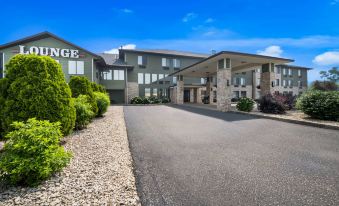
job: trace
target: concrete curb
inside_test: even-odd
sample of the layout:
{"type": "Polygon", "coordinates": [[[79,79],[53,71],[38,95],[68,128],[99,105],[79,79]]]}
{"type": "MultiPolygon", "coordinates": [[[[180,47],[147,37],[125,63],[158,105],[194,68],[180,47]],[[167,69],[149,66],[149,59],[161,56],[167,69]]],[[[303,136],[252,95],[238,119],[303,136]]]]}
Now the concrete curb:
{"type": "Polygon", "coordinates": [[[256,114],[244,112],[236,111],[228,111],[231,113],[241,114],[248,115],[256,117],[264,118],[269,119],[285,122],[290,123],[298,124],[307,126],[311,126],[315,127],[328,129],[339,130],[339,128],[338,126],[322,124],[313,122],[301,121],[302,120],[288,119],[284,119],[282,118],[269,116],[256,114]]]}

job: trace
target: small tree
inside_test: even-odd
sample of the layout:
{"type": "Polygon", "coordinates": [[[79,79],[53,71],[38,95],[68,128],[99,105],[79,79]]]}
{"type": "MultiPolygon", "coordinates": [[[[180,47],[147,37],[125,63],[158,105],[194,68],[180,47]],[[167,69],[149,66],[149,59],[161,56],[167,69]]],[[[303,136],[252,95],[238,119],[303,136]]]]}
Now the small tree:
{"type": "Polygon", "coordinates": [[[2,130],[9,132],[11,129],[10,125],[15,121],[25,121],[31,118],[36,118],[40,120],[48,120],[51,122],[60,122],[62,131],[64,135],[69,134],[74,127],[76,114],[75,113],[74,103],[71,97],[71,91],[65,80],[65,78],[60,65],[50,57],[31,55],[20,55],[20,54],[13,57],[6,66],[6,77],[0,81],[0,119],[2,130]]]}
{"type": "Polygon", "coordinates": [[[71,87],[72,95],[75,99],[76,98],[80,95],[87,95],[89,100],[89,104],[90,104],[95,115],[96,113],[97,115],[98,109],[93,91],[92,85],[88,78],[81,76],[72,76],[69,83],[70,89],[71,87]]]}

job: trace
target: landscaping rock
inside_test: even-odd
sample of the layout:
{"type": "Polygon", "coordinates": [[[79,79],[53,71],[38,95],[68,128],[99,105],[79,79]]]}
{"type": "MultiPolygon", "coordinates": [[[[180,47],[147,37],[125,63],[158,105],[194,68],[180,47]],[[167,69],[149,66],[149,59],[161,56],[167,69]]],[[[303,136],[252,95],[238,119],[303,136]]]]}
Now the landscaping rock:
{"type": "Polygon", "coordinates": [[[35,188],[9,187],[0,184],[0,205],[13,205],[17,204],[22,205],[140,205],[135,186],[135,180],[132,169],[132,160],[129,148],[122,106],[110,107],[105,117],[94,120],[86,129],[75,133],[65,138],[66,143],[65,148],[73,153],[73,158],[70,164],[62,171],[35,188]]]}

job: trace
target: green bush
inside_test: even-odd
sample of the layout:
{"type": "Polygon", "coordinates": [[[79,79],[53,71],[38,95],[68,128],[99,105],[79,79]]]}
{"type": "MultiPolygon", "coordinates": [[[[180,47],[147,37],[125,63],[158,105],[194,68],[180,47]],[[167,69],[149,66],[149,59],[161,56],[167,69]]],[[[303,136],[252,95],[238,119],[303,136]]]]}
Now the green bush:
{"type": "Polygon", "coordinates": [[[47,120],[39,121],[34,118],[28,120],[27,123],[21,122],[14,122],[12,125],[14,130],[5,136],[9,139],[4,146],[4,150],[0,155],[0,178],[11,184],[30,185],[35,185],[51,176],[55,172],[59,171],[69,163],[71,157],[71,153],[65,151],[63,147],[59,145],[60,139],[62,136],[60,129],[60,123],[51,123],[47,120]]]}
{"type": "Polygon", "coordinates": [[[35,117],[40,120],[48,120],[51,122],[60,122],[62,131],[64,135],[69,134],[74,127],[76,114],[75,113],[74,103],[71,97],[71,91],[65,80],[61,67],[57,62],[50,57],[31,55],[19,55],[13,56],[6,66],[6,77],[0,81],[0,95],[1,99],[0,110],[1,127],[5,132],[9,132],[11,123],[15,121],[25,121],[31,118],[35,117]]]}
{"type": "Polygon", "coordinates": [[[239,111],[243,111],[248,112],[252,111],[255,103],[251,98],[243,97],[238,101],[238,102],[236,106],[236,107],[239,111]]]}
{"type": "Polygon", "coordinates": [[[170,102],[170,99],[166,97],[162,97],[164,98],[161,98],[161,103],[164,103],[165,104],[170,102]]]}
{"type": "Polygon", "coordinates": [[[106,93],[106,88],[105,90],[104,86],[101,85],[96,83],[97,82],[91,82],[91,85],[93,92],[97,92],[106,93]]]}
{"type": "Polygon", "coordinates": [[[339,121],[339,91],[322,91],[312,90],[305,93],[300,97],[297,100],[297,108],[304,112],[306,114],[316,119],[329,120],[339,121]]]}
{"type": "Polygon", "coordinates": [[[88,96],[84,95],[80,95],[76,98],[73,99],[75,99],[76,117],[75,128],[78,130],[85,128],[91,121],[92,119],[95,115],[92,110],[91,107],[91,106],[88,101],[88,96]]]}
{"type": "Polygon", "coordinates": [[[103,116],[104,113],[106,113],[108,108],[110,104],[110,99],[108,94],[99,92],[94,92],[94,97],[95,95],[96,102],[98,109],[97,117],[98,116],[103,116]]]}
{"type": "Polygon", "coordinates": [[[152,96],[148,98],[148,99],[151,105],[152,104],[157,104],[161,103],[160,99],[158,97],[152,96]]]}
{"type": "Polygon", "coordinates": [[[82,76],[72,76],[70,79],[69,85],[71,89],[73,98],[77,98],[80,95],[87,95],[89,98],[89,102],[91,106],[92,110],[96,115],[98,111],[98,109],[93,91],[92,87],[92,83],[86,77],[82,76]]]}
{"type": "Polygon", "coordinates": [[[261,97],[258,103],[258,110],[264,113],[280,114],[284,114],[286,112],[286,108],[284,104],[280,101],[274,98],[271,94],[267,94],[267,95],[261,97]]]}
{"type": "Polygon", "coordinates": [[[138,97],[133,97],[131,100],[131,104],[143,104],[143,98],[136,96],[138,97]]]}

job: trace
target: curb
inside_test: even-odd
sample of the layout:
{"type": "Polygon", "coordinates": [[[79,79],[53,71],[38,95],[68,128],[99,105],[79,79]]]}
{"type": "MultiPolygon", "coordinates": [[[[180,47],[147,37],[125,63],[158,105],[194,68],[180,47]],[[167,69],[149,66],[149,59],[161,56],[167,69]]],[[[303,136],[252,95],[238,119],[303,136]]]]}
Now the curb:
{"type": "Polygon", "coordinates": [[[251,113],[235,111],[228,111],[231,113],[241,114],[248,115],[256,117],[264,118],[269,119],[280,121],[284,122],[297,124],[302,125],[315,127],[320,128],[331,129],[335,130],[339,130],[339,127],[337,126],[321,124],[312,122],[308,122],[299,120],[285,119],[277,117],[275,117],[260,115],[251,113]]]}

